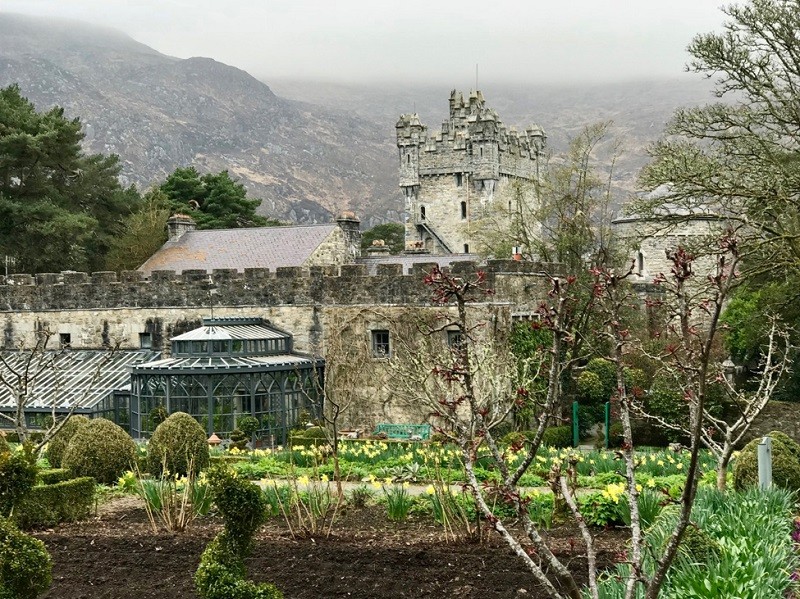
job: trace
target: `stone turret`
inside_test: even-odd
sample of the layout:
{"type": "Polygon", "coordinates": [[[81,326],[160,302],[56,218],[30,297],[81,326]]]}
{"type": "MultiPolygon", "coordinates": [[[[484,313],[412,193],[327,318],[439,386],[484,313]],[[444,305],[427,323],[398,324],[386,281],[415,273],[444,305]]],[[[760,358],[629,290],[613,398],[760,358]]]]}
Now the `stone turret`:
{"type": "MultiPolygon", "coordinates": [[[[473,230],[477,223],[492,207],[495,197],[510,181],[535,182],[539,176],[540,161],[546,144],[546,136],[540,127],[532,125],[519,134],[515,128],[507,128],[495,111],[487,107],[482,92],[474,91],[467,96],[453,89],[449,99],[449,119],[442,123],[441,129],[430,134],[416,113],[402,115],[396,125],[400,164],[399,183],[405,197],[407,247],[424,248],[435,253],[468,253],[473,230]]],[[[528,185],[529,193],[533,202],[533,185],[528,185]]]]}

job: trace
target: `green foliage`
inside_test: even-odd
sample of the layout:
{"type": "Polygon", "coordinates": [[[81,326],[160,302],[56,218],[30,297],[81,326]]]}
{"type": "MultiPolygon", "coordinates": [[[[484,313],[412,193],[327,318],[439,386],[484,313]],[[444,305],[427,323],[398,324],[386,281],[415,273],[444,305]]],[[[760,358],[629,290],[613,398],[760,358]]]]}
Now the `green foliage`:
{"type": "Polygon", "coordinates": [[[168,198],[159,189],[150,189],[143,197],[140,206],[129,214],[121,218],[115,228],[116,234],[110,243],[109,251],[106,261],[106,269],[114,271],[134,270],[140,266],[166,242],[168,237],[166,224],[169,217],[168,198]]]}
{"type": "Polygon", "coordinates": [[[616,367],[612,362],[603,358],[594,358],[587,363],[584,373],[585,372],[596,375],[602,388],[602,393],[598,396],[597,400],[603,403],[610,400],[617,390],[616,367]]]}
{"type": "Polygon", "coordinates": [[[80,415],[72,415],[53,438],[48,443],[45,451],[45,455],[52,468],[61,468],[63,457],[69,443],[79,429],[90,421],[86,416],[80,415]]]}
{"type": "Polygon", "coordinates": [[[14,512],[14,520],[20,528],[27,529],[35,527],[49,527],[64,522],[72,522],[87,518],[90,514],[93,507],[95,498],[96,484],[93,478],[85,477],[55,483],[35,486],[25,498],[19,503],[19,509],[14,512]]]}
{"type": "Polygon", "coordinates": [[[0,434],[0,454],[10,451],[10,447],[8,443],[4,434],[0,434]]]}
{"type": "Polygon", "coordinates": [[[578,508],[588,524],[595,526],[608,526],[622,524],[624,520],[623,506],[625,506],[625,502],[618,497],[609,497],[607,493],[599,492],[593,492],[578,497],[578,508]]]}
{"type": "MultiPolygon", "coordinates": [[[[647,489],[642,489],[638,496],[637,503],[641,526],[645,530],[653,524],[663,508],[662,504],[663,494],[647,489]]],[[[620,512],[623,523],[627,526],[631,526],[631,513],[627,495],[620,501],[620,512]]]]}
{"type": "Polygon", "coordinates": [[[601,404],[606,402],[609,398],[602,380],[598,374],[594,372],[586,370],[578,376],[577,383],[578,400],[585,404],[601,404]]]}
{"type": "Polygon", "coordinates": [[[36,459],[31,446],[26,444],[21,450],[9,452],[0,453],[0,517],[6,517],[10,515],[35,485],[38,469],[36,463],[36,459]]]}
{"type": "Polygon", "coordinates": [[[52,580],[52,566],[51,559],[45,547],[44,543],[21,532],[7,519],[0,517],[0,596],[4,599],[35,599],[49,588],[52,580]]]}
{"type": "Polygon", "coordinates": [[[249,415],[237,417],[237,427],[249,438],[259,430],[260,424],[257,418],[249,415]]]}
{"type": "Polygon", "coordinates": [[[57,107],[38,113],[32,103],[22,97],[18,85],[0,89],[0,254],[16,257],[16,269],[21,272],[58,272],[64,270],[102,270],[106,253],[114,234],[113,226],[119,217],[125,214],[141,200],[134,189],[122,190],[117,177],[120,169],[117,156],[85,155],[80,147],[84,136],[79,119],[67,119],[62,108],[57,107]]]}
{"type": "Polygon", "coordinates": [[[694,563],[705,564],[715,558],[719,557],[720,547],[718,543],[706,532],[693,523],[690,523],[685,532],[679,548],[680,553],[694,563]]]}
{"type": "Polygon", "coordinates": [[[209,465],[209,451],[205,432],[200,424],[191,416],[183,412],[175,412],[160,424],[154,432],[148,444],[148,468],[151,474],[159,476],[165,467],[171,474],[184,475],[189,473],[190,465],[194,475],[209,465]]]}
{"type": "Polygon", "coordinates": [[[624,440],[624,429],[622,423],[618,422],[612,422],[609,428],[609,448],[616,448],[621,447],[624,440]]]}
{"type": "Polygon", "coordinates": [[[177,168],[158,188],[168,199],[171,212],[190,214],[196,222],[199,229],[237,228],[276,225],[281,223],[256,215],[256,208],[261,204],[261,200],[249,198],[243,185],[232,180],[227,170],[212,174],[200,175],[194,167],[177,168]]]}
{"type": "Polygon", "coordinates": [[[49,485],[68,480],[71,478],[71,474],[69,470],[64,468],[52,468],[38,471],[38,481],[42,484],[49,485]]]}
{"type": "Polygon", "coordinates": [[[399,521],[405,520],[413,503],[413,499],[407,488],[407,484],[393,484],[388,486],[383,486],[387,507],[387,515],[390,520],[399,521]]]}
{"type": "Polygon", "coordinates": [[[362,251],[368,250],[372,245],[373,241],[378,240],[383,240],[388,248],[389,247],[391,254],[399,254],[405,250],[405,228],[402,224],[396,223],[385,223],[376,226],[363,233],[361,239],[361,247],[362,251]]]}
{"type": "Polygon", "coordinates": [[[195,582],[198,593],[203,599],[281,599],[283,594],[273,585],[267,583],[255,584],[245,579],[246,571],[244,560],[249,554],[253,535],[265,520],[267,513],[265,497],[259,488],[252,484],[236,477],[228,470],[216,468],[209,473],[208,482],[216,504],[223,518],[225,530],[209,543],[202,555],[195,577],[195,582]]]}
{"type": "Polygon", "coordinates": [[[63,456],[62,466],[68,469],[77,477],[93,477],[98,483],[113,484],[127,470],[132,468],[136,458],[136,445],[129,435],[120,427],[109,420],[97,418],[80,427],[71,439],[63,456]]]}
{"type": "Polygon", "coordinates": [[[557,427],[547,427],[544,432],[542,439],[542,444],[549,447],[563,448],[572,447],[572,426],[559,426],[557,427]]]}
{"type": "MultiPolygon", "coordinates": [[[[773,482],[776,486],[794,491],[800,489],[800,446],[786,435],[777,431],[773,431],[767,434],[773,439],[772,446],[772,466],[773,482]]],[[[757,448],[761,438],[752,441],[743,448],[734,463],[733,474],[734,487],[738,490],[745,489],[758,483],[758,467],[757,448]]]]}
{"type": "Polygon", "coordinates": [[[165,406],[158,404],[151,409],[149,414],[150,426],[154,430],[170,416],[165,406]]]}

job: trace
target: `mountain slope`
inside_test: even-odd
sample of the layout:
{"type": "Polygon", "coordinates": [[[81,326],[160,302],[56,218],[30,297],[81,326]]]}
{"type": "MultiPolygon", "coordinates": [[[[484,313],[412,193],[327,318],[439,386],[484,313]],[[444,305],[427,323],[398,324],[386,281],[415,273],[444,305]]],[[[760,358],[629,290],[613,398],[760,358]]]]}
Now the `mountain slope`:
{"type": "Polygon", "coordinates": [[[227,170],[244,181],[252,194],[263,199],[261,213],[302,222],[327,220],[331,213],[348,207],[386,218],[396,216],[381,207],[372,208],[369,200],[397,194],[390,157],[380,151],[385,141],[372,127],[342,111],[321,109],[304,103],[277,98],[268,87],[245,72],[207,58],[176,59],[161,54],[115,31],[71,22],[51,22],[16,15],[0,14],[0,87],[16,82],[40,110],[58,103],[72,116],[80,116],[86,129],[89,151],[120,154],[125,181],[143,187],[162,179],[176,167],[195,163],[203,171],[227,170]]]}

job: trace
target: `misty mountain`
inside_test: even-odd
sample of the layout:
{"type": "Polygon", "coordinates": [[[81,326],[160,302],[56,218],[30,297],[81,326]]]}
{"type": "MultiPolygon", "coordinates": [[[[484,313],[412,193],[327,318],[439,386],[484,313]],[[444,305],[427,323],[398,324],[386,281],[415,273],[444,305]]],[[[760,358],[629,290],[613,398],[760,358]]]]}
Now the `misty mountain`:
{"type": "MultiPolygon", "coordinates": [[[[385,220],[399,220],[403,204],[397,184],[394,124],[401,113],[415,111],[434,130],[447,115],[450,88],[469,88],[452,81],[438,86],[343,84],[280,80],[261,81],[243,71],[208,58],[179,59],[162,54],[117,31],[72,21],[51,21],[0,12],[0,87],[18,82],[24,95],[42,109],[58,104],[71,116],[80,116],[86,131],[87,150],[120,155],[123,180],[143,188],[160,181],[176,167],[194,164],[200,171],[228,170],[245,184],[252,196],[263,198],[261,214],[301,222],[327,221],[333,213],[346,208],[356,210],[366,227],[385,220]]],[[[622,141],[624,150],[614,176],[619,199],[634,187],[635,173],[646,160],[646,145],[657,138],[674,107],[711,100],[708,84],[689,75],[677,80],[603,85],[543,86],[482,86],[485,98],[507,125],[522,128],[534,121],[546,129],[552,149],[562,150],[583,125],[613,118],[613,135],[622,141]]],[[[597,152],[605,160],[611,142],[597,152]]]]}

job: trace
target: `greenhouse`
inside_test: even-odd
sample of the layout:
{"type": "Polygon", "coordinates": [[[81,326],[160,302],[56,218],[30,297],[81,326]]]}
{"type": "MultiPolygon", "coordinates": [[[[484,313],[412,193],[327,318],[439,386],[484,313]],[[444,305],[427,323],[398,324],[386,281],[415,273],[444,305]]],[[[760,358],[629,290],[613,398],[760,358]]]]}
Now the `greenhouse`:
{"type": "Polygon", "coordinates": [[[209,318],[203,320],[203,326],[171,339],[171,357],[136,365],[131,370],[130,415],[130,433],[136,438],[149,436],[154,428],[156,410],[161,405],[169,413],[180,411],[190,414],[202,424],[208,433],[226,437],[237,427],[237,419],[245,415],[254,416],[259,422],[257,437],[266,443],[281,444],[286,442],[288,430],[294,427],[303,411],[312,416],[320,414],[322,400],[323,360],[293,352],[293,336],[276,328],[261,318],[209,318]]]}

